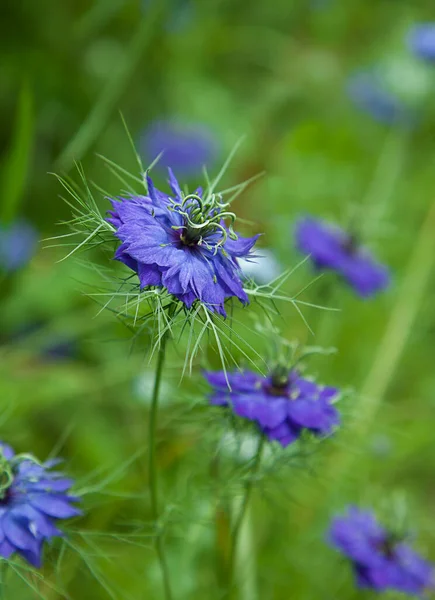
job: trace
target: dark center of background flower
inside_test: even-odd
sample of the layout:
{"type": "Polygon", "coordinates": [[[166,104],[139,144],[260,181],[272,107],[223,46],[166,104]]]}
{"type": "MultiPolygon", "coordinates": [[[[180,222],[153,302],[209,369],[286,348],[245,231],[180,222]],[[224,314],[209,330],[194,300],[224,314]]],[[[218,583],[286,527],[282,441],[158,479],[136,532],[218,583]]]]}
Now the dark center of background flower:
{"type": "Polygon", "coordinates": [[[390,559],[394,557],[396,544],[401,541],[401,537],[397,534],[391,532],[382,540],[375,542],[376,549],[382,553],[386,558],[390,559]]]}
{"type": "Polygon", "coordinates": [[[359,243],[357,237],[354,233],[349,233],[344,240],[342,244],[343,249],[349,254],[354,254],[358,251],[359,243]]]}
{"type": "Polygon", "coordinates": [[[290,373],[288,367],[282,366],[277,366],[272,372],[265,385],[265,390],[269,395],[276,396],[280,397],[289,395],[290,373]]]}

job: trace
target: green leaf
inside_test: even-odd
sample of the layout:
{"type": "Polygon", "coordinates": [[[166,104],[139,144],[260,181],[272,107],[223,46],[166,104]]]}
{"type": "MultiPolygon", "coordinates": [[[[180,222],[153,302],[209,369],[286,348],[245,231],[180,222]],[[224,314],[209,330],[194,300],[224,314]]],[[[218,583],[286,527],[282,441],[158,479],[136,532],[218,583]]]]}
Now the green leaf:
{"type": "Polygon", "coordinates": [[[0,212],[0,220],[4,223],[12,221],[19,211],[20,204],[22,200],[26,186],[28,172],[34,132],[34,120],[33,99],[31,91],[27,84],[23,83],[19,96],[15,123],[10,144],[2,171],[1,188],[1,193],[2,200],[0,212]]]}

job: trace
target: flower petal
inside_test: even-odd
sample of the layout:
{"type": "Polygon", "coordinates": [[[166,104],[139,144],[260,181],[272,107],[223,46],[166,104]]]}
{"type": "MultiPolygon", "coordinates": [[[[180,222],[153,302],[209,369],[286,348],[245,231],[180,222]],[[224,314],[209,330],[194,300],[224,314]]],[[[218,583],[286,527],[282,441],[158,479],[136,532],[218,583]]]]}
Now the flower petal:
{"type": "Polygon", "coordinates": [[[36,494],[29,497],[30,504],[35,508],[41,512],[52,517],[65,519],[66,518],[70,518],[81,514],[81,511],[75,507],[70,505],[67,499],[51,494],[36,494]]]}

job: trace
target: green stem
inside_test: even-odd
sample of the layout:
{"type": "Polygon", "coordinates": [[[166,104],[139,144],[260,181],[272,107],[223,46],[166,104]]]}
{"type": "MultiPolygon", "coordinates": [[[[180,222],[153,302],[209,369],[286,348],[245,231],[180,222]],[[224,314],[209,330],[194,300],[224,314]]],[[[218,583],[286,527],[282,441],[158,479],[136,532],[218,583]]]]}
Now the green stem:
{"type": "Polygon", "coordinates": [[[156,463],[156,429],[159,395],[163,368],[165,360],[166,350],[166,344],[169,332],[166,332],[161,341],[158,354],[149,421],[149,452],[148,459],[149,484],[151,503],[151,512],[153,521],[157,528],[155,539],[155,547],[160,565],[165,593],[166,600],[172,600],[172,595],[170,583],[169,572],[166,560],[162,535],[158,521],[160,515],[158,499],[158,483],[156,463]]]}
{"type": "Polygon", "coordinates": [[[8,563],[5,559],[3,559],[0,566],[0,600],[6,600],[6,579],[8,563]]]}
{"type": "Polygon", "coordinates": [[[233,527],[232,534],[232,542],[229,560],[228,574],[229,590],[230,594],[233,582],[235,563],[237,559],[237,550],[240,533],[250,500],[254,484],[255,478],[259,469],[265,441],[265,436],[262,435],[259,441],[256,453],[250,474],[245,486],[245,490],[241,506],[233,527]]]}

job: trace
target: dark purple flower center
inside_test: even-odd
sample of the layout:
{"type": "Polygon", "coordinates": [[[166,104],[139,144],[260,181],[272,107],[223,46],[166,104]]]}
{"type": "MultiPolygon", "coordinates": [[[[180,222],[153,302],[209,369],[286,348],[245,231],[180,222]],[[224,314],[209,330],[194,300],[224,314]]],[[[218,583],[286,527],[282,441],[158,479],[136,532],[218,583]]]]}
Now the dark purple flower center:
{"type": "Polygon", "coordinates": [[[290,397],[290,393],[291,375],[287,367],[279,366],[274,369],[269,377],[264,384],[264,390],[268,394],[272,396],[283,397],[290,397]]]}
{"type": "Polygon", "coordinates": [[[217,197],[213,195],[204,199],[197,194],[189,194],[183,198],[182,202],[177,202],[173,200],[170,209],[179,213],[183,219],[182,225],[172,227],[175,231],[179,232],[178,242],[183,246],[191,247],[202,246],[217,253],[218,249],[223,247],[228,237],[237,241],[237,236],[234,232],[232,227],[235,219],[234,213],[228,211],[229,203],[224,203],[217,197]],[[224,226],[224,219],[230,219],[231,223],[228,227],[224,226]]]}
{"type": "Polygon", "coordinates": [[[10,487],[5,490],[2,490],[0,497],[0,506],[4,505],[8,505],[11,501],[13,499],[14,495],[13,491],[11,487],[10,487]]]}
{"type": "Polygon", "coordinates": [[[201,239],[201,235],[197,232],[187,229],[180,235],[180,241],[182,245],[189,246],[196,246],[201,239]]]}
{"type": "Polygon", "coordinates": [[[359,245],[357,237],[352,233],[348,233],[342,243],[343,248],[348,254],[352,255],[356,253],[359,247],[359,245]]]}
{"type": "Polygon", "coordinates": [[[390,532],[384,538],[380,540],[376,540],[374,543],[375,548],[384,556],[389,559],[394,558],[395,552],[395,548],[397,543],[401,541],[401,537],[397,534],[390,532]]]}

